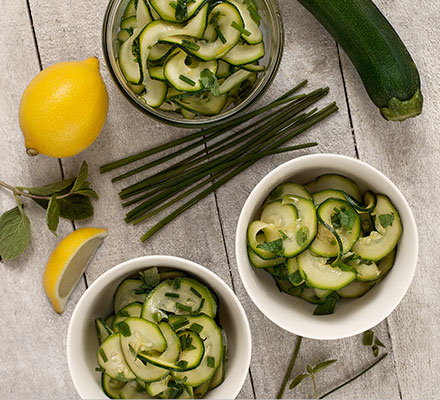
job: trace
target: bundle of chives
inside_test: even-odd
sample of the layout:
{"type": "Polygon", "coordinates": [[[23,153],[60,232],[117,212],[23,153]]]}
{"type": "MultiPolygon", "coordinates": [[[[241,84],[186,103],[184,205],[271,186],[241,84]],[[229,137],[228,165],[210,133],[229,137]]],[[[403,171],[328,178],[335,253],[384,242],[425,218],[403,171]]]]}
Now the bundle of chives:
{"type": "Polygon", "coordinates": [[[145,241],[160,229],[186,210],[265,156],[316,146],[315,142],[286,147],[281,146],[333,113],[338,109],[334,102],[318,112],[316,108],[308,112],[304,111],[327,94],[329,88],[319,89],[306,95],[292,95],[306,84],[306,80],[268,105],[245,115],[233,118],[217,126],[205,129],[187,136],[101,167],[101,173],[107,172],[182,144],[192,142],[180,149],[113,178],[114,182],[152,168],[203,145],[203,149],[191,154],[182,160],[132,185],[123,188],[119,194],[122,199],[130,199],[121,204],[125,207],[142,202],[126,214],[125,221],[137,224],[155,215],[198,191],[199,192],[155,225],[142,236],[141,240],[145,241]],[[232,129],[272,109],[271,113],[260,118],[234,133],[232,129]],[[209,143],[219,138],[216,142],[209,143]]]}

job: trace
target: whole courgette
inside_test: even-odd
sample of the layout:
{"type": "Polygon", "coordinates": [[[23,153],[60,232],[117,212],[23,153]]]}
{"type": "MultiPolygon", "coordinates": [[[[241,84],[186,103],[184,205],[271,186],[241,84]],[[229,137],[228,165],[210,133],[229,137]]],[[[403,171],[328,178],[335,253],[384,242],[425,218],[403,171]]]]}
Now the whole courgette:
{"type": "Polygon", "coordinates": [[[353,63],[356,68],[373,103],[379,108],[382,115],[386,120],[400,121],[422,114],[423,98],[420,87],[420,77],[416,66],[404,44],[394,29],[380,11],[371,0],[298,0],[303,6],[313,14],[342,47],[353,63]]]}

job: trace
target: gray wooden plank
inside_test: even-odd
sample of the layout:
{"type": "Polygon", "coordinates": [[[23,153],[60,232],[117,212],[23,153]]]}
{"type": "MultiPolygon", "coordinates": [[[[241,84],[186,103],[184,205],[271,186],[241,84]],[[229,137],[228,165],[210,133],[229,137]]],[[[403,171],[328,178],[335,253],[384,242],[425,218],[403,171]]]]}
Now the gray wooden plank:
{"type": "MultiPolygon", "coordinates": [[[[84,283],[80,284],[73,295],[73,300],[62,317],[54,312],[44,292],[42,282],[42,276],[47,258],[57,242],[57,238],[49,232],[45,224],[45,211],[28,199],[22,199],[31,222],[32,235],[30,246],[21,257],[13,261],[0,262],[2,277],[0,284],[1,299],[0,304],[0,313],[2,320],[0,327],[0,371],[0,398],[45,398],[49,388],[61,397],[70,397],[74,389],[68,374],[59,372],[68,369],[65,354],[65,328],[70,318],[74,303],[84,289],[84,283]]],[[[30,158],[26,155],[22,136],[18,124],[18,107],[21,95],[27,84],[40,71],[25,0],[5,3],[0,18],[0,85],[2,92],[0,99],[0,146],[2,153],[0,160],[0,173],[1,179],[13,185],[37,186],[59,180],[61,176],[58,161],[44,157],[30,158]],[[20,26],[20,34],[10,34],[20,26]]],[[[12,195],[0,187],[0,210],[3,212],[15,206],[12,195]]],[[[59,231],[62,236],[72,229],[69,222],[61,221],[59,231]]]]}
{"type": "MultiPolygon", "coordinates": [[[[147,117],[132,107],[120,93],[111,80],[101,57],[101,24],[105,10],[103,3],[98,1],[84,1],[76,2],[69,7],[55,0],[48,1],[30,1],[43,67],[62,60],[75,59],[83,59],[93,55],[99,56],[101,63],[101,71],[110,94],[110,108],[107,123],[98,140],[88,149],[78,156],[62,161],[66,176],[74,176],[82,160],[87,160],[93,185],[101,197],[95,204],[95,216],[89,220],[75,223],[76,227],[89,226],[105,227],[109,229],[109,236],[87,270],[87,282],[91,283],[104,272],[119,263],[133,257],[151,254],[166,254],[180,256],[198,262],[215,272],[231,286],[231,280],[226,259],[214,197],[210,196],[163,229],[160,233],[144,244],[138,239],[152,223],[142,224],[134,227],[123,222],[124,212],[118,200],[117,192],[126,182],[116,185],[111,184],[109,175],[101,177],[98,171],[100,165],[181,136],[186,132],[159,123],[147,117]],[[84,32],[80,36],[74,32],[84,32]]],[[[239,396],[245,398],[253,397],[252,387],[248,378],[239,396]]],[[[151,222],[160,220],[159,216],[151,222]]]]}
{"type": "MultiPolygon", "coordinates": [[[[263,316],[248,297],[238,275],[236,267],[234,242],[236,226],[241,208],[250,192],[262,177],[278,165],[294,157],[315,152],[327,152],[344,154],[355,157],[355,150],[348,115],[336,47],[334,42],[317,22],[295,2],[281,1],[282,14],[285,22],[286,36],[286,48],[280,71],[266,99],[274,98],[296,82],[310,78],[310,87],[315,88],[321,85],[328,85],[331,91],[327,99],[321,101],[321,105],[327,102],[335,100],[340,108],[340,112],[294,141],[296,143],[315,140],[319,143],[319,147],[296,153],[273,156],[259,162],[248,171],[218,190],[217,195],[229,260],[231,264],[236,288],[249,316],[253,338],[253,347],[252,372],[257,398],[274,398],[278,392],[291,357],[296,340],[295,336],[280,329],[263,316]]],[[[319,386],[322,393],[338,385],[371,363],[374,358],[368,349],[363,348],[360,336],[337,341],[304,341],[293,375],[303,371],[307,363],[314,363],[330,358],[339,358],[339,363],[321,375],[319,386]]],[[[339,398],[387,398],[398,397],[398,385],[391,356],[384,362],[358,381],[334,395],[339,398]],[[371,385],[380,380],[384,384],[375,386],[375,390],[371,392],[371,385]]],[[[313,388],[305,383],[291,391],[286,391],[285,398],[313,398],[313,388]]],[[[380,338],[386,340],[387,348],[391,350],[386,324],[382,323],[376,330],[380,338]]]]}
{"type": "Polygon", "coordinates": [[[414,2],[405,0],[400,3],[378,0],[377,4],[393,25],[410,51],[420,71],[425,102],[423,115],[402,123],[392,123],[384,121],[368,98],[359,78],[347,57],[343,54],[343,63],[355,131],[360,157],[386,174],[399,188],[407,199],[414,213],[419,231],[419,242],[420,246],[418,268],[413,282],[405,298],[388,319],[392,340],[397,372],[403,398],[438,398],[440,358],[436,356],[440,335],[437,325],[438,317],[438,275],[434,270],[439,256],[440,240],[440,227],[432,222],[437,220],[436,200],[440,194],[438,162],[440,144],[438,135],[440,100],[438,88],[440,81],[440,62],[439,58],[440,46],[436,39],[440,33],[439,24],[440,8],[437,2],[424,1],[414,2]]]}

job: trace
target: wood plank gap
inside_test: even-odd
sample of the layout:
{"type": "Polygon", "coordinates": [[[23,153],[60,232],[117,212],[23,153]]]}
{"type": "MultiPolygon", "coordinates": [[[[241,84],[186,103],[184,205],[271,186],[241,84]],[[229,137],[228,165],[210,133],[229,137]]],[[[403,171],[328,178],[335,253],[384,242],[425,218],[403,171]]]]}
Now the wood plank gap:
{"type": "Polygon", "coordinates": [[[30,22],[32,33],[34,41],[34,45],[36,50],[38,61],[39,66],[40,70],[43,70],[42,63],[39,48],[38,44],[35,30],[34,25],[31,8],[29,0],[26,0],[27,9],[28,11],[28,15],[30,22]]]}
{"type": "MultiPolygon", "coordinates": [[[[213,193],[214,194],[214,198],[216,210],[221,232],[223,244],[224,249],[228,266],[228,269],[231,281],[232,288],[235,294],[236,292],[231,266],[230,259],[226,244],[223,226],[220,216],[220,212],[217,195],[216,189],[213,193]]],[[[256,391],[254,385],[252,372],[250,367],[248,371],[254,399],[256,399],[256,391]]],[[[207,148],[207,144],[205,141],[204,145],[207,156],[209,152],[207,148]]],[[[205,136],[202,137],[205,139],[205,136]]]]}
{"type": "Polygon", "coordinates": [[[352,135],[355,149],[356,158],[359,159],[359,155],[358,150],[356,137],[353,123],[348,95],[346,85],[343,69],[342,64],[339,45],[337,42],[335,42],[337,51],[339,66],[340,69],[344,92],[346,101],[347,111],[348,113],[351,130],[352,135]]]}
{"type": "Polygon", "coordinates": [[[391,351],[393,363],[394,368],[397,382],[397,386],[399,394],[399,398],[402,399],[402,394],[400,382],[400,378],[398,373],[397,364],[395,357],[394,349],[393,346],[393,342],[391,334],[390,329],[388,318],[387,318],[385,322],[386,322],[387,331],[389,340],[390,340],[391,346],[391,351]]]}

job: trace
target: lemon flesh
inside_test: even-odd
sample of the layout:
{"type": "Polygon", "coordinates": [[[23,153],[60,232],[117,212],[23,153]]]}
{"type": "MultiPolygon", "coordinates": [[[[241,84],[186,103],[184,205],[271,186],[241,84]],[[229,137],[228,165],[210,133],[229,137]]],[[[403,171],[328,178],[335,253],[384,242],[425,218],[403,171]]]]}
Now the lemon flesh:
{"type": "Polygon", "coordinates": [[[51,254],[47,263],[43,278],[43,283],[44,289],[56,312],[61,313],[63,312],[68,299],[87,267],[90,261],[107,235],[107,229],[91,228],[83,228],[75,231],[66,236],[56,247],[51,254]]]}
{"type": "Polygon", "coordinates": [[[83,151],[93,143],[101,131],[105,123],[108,110],[108,94],[99,70],[99,62],[97,58],[93,57],[82,61],[61,62],[53,65],[43,70],[29,83],[22,96],[19,109],[19,124],[25,140],[26,149],[29,155],[43,154],[52,157],[61,158],[73,156],[83,151]]]}

